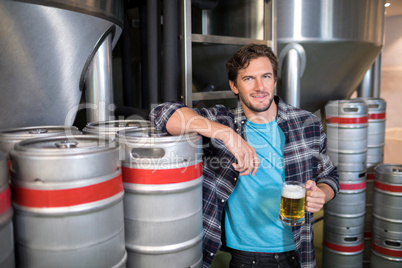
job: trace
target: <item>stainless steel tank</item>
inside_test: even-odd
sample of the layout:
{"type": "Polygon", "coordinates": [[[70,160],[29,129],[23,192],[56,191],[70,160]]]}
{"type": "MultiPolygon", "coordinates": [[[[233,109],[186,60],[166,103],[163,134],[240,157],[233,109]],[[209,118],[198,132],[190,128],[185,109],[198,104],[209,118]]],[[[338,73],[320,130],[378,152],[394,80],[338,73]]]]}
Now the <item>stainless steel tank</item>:
{"type": "Polygon", "coordinates": [[[379,54],[383,45],[384,23],[384,0],[357,0],[353,1],[345,0],[282,0],[277,2],[277,41],[281,70],[278,85],[278,93],[289,103],[311,111],[315,111],[323,106],[330,100],[349,98],[362,80],[366,72],[371,66],[379,54]]]}
{"type": "MultiPolygon", "coordinates": [[[[97,72],[108,72],[93,66],[93,59],[97,57],[99,48],[105,46],[105,42],[109,40],[110,46],[115,45],[122,31],[122,1],[102,0],[89,1],[69,0],[49,0],[9,1],[0,1],[0,15],[1,19],[0,28],[0,92],[2,97],[0,103],[0,128],[7,128],[40,125],[69,125],[73,124],[87,76],[94,78],[97,72]],[[89,68],[92,72],[88,73],[89,68]]],[[[90,79],[95,86],[101,87],[110,85],[96,83],[90,79]]]]}

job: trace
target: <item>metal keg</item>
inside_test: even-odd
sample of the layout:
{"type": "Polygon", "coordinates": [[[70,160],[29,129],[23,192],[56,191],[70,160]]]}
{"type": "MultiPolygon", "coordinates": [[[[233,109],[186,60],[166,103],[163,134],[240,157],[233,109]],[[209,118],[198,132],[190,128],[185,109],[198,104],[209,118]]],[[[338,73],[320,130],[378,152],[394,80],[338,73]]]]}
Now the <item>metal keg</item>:
{"type": "Polygon", "coordinates": [[[336,198],[325,204],[324,208],[326,213],[330,213],[344,217],[353,217],[364,216],[365,212],[365,192],[366,184],[365,177],[358,182],[340,182],[339,184],[340,190],[336,198]]]}
{"type": "Polygon", "coordinates": [[[364,172],[359,173],[355,172],[339,172],[339,177],[340,191],[335,199],[327,203],[324,210],[324,234],[330,233],[345,236],[352,236],[364,234],[365,206],[364,197],[365,187],[366,173],[364,172]]]}
{"type": "Polygon", "coordinates": [[[151,122],[146,120],[130,120],[115,120],[105,121],[91,122],[86,125],[83,130],[83,134],[94,134],[107,136],[115,138],[116,133],[123,130],[132,128],[136,128],[145,129],[151,126],[151,122]]]}
{"type": "Polygon", "coordinates": [[[17,263],[19,267],[56,267],[60,268],[80,267],[84,268],[91,267],[125,267],[127,255],[125,249],[124,233],[123,188],[118,148],[111,138],[101,138],[91,135],[78,135],[76,136],[56,136],[25,140],[17,143],[10,153],[13,194],[12,200],[15,212],[14,216],[17,263]]]}
{"type": "Polygon", "coordinates": [[[367,149],[368,121],[368,111],[366,103],[361,100],[337,100],[335,101],[331,101],[325,106],[326,116],[326,122],[328,143],[327,145],[329,150],[344,152],[361,152],[367,149]]]}
{"type": "Polygon", "coordinates": [[[374,168],[375,172],[374,181],[374,194],[373,205],[374,203],[373,213],[377,218],[385,220],[391,222],[400,223],[402,229],[402,165],[385,164],[381,164],[374,168]]]}
{"type": "Polygon", "coordinates": [[[353,152],[333,151],[329,149],[327,151],[329,157],[333,164],[337,167],[339,171],[350,172],[360,172],[366,170],[367,166],[367,161],[366,163],[367,155],[367,147],[366,149],[360,152],[353,152]]]}
{"type": "Polygon", "coordinates": [[[361,268],[363,261],[364,241],[364,237],[363,232],[355,235],[344,235],[336,234],[328,232],[324,238],[323,247],[323,267],[328,268],[361,268]]]}
{"type": "Polygon", "coordinates": [[[15,266],[14,246],[13,227],[12,220],[13,214],[13,210],[11,204],[11,193],[9,185],[9,181],[7,159],[5,153],[0,153],[0,242],[0,267],[5,268],[14,268],[15,266]]]}
{"type": "Polygon", "coordinates": [[[4,129],[0,130],[0,151],[9,152],[13,147],[17,143],[24,140],[34,138],[38,138],[51,136],[64,135],[73,135],[82,134],[77,127],[73,126],[30,126],[32,127],[27,127],[4,129]]]}
{"type": "Polygon", "coordinates": [[[339,179],[339,180],[341,183],[350,184],[363,183],[366,179],[367,174],[366,170],[364,170],[360,172],[352,172],[338,171],[339,179]]]}
{"type": "Polygon", "coordinates": [[[372,250],[373,254],[371,260],[374,265],[379,265],[373,267],[401,267],[402,263],[402,209],[401,205],[402,199],[402,165],[386,164],[382,164],[375,167],[374,184],[373,214],[372,239],[372,250]]]}
{"type": "Polygon", "coordinates": [[[384,159],[384,143],[383,145],[377,146],[368,147],[367,150],[367,166],[382,164],[384,159]]]}
{"type": "Polygon", "coordinates": [[[385,238],[374,234],[372,238],[371,248],[372,252],[370,261],[371,263],[371,267],[392,268],[400,268],[402,265],[402,244],[401,240],[391,239],[385,238]]]}
{"type": "Polygon", "coordinates": [[[364,215],[356,214],[354,218],[352,214],[345,218],[342,214],[337,214],[330,211],[324,211],[324,233],[331,233],[335,234],[351,236],[364,233],[364,219],[365,221],[364,215]]]}
{"type": "Polygon", "coordinates": [[[383,146],[385,142],[385,134],[386,112],[386,100],[379,98],[366,98],[362,97],[355,100],[363,100],[367,104],[368,110],[368,138],[367,147],[374,147],[383,146]]]}
{"type": "Polygon", "coordinates": [[[201,136],[194,133],[180,136],[171,136],[151,130],[145,132],[131,129],[117,132],[116,140],[124,151],[124,157],[122,161],[123,179],[125,191],[124,204],[125,218],[126,247],[128,254],[127,267],[202,267],[202,238],[203,234],[202,221],[202,161],[201,136]]]}

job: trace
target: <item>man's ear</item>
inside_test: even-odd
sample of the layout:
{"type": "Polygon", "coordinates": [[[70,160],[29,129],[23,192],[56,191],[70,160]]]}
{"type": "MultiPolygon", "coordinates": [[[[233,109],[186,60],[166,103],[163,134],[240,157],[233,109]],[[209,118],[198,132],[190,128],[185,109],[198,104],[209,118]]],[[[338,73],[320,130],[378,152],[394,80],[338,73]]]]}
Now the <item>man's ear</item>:
{"type": "Polygon", "coordinates": [[[232,91],[233,93],[237,95],[239,92],[233,81],[229,80],[229,84],[232,91]]]}

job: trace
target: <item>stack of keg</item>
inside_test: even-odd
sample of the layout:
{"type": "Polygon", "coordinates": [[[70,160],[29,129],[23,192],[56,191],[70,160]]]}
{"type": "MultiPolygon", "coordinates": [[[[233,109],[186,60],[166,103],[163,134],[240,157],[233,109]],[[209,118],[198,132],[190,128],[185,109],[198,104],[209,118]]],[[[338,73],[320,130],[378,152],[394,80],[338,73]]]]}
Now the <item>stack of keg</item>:
{"type": "Polygon", "coordinates": [[[373,220],[371,253],[371,267],[392,268],[397,268],[402,267],[402,186],[402,165],[390,164],[380,164],[375,167],[373,209],[373,220]]]}
{"type": "Polygon", "coordinates": [[[363,262],[364,240],[364,234],[366,187],[366,168],[368,128],[368,108],[366,104],[363,100],[336,100],[328,103],[325,108],[326,114],[326,124],[328,151],[329,156],[334,165],[338,168],[340,187],[340,191],[335,199],[327,203],[324,208],[324,236],[323,259],[323,267],[362,267],[363,262]]]}
{"type": "Polygon", "coordinates": [[[88,123],[83,130],[83,134],[92,134],[114,138],[120,144],[120,158],[122,165],[123,184],[125,193],[124,200],[125,243],[127,254],[127,267],[191,267],[198,268],[202,266],[202,237],[203,233],[202,222],[202,162],[201,137],[194,134],[179,136],[170,136],[166,133],[157,132],[151,125],[151,121],[141,120],[114,120],[88,123]]]}
{"type": "Polygon", "coordinates": [[[170,136],[165,133],[156,132],[152,129],[145,131],[138,129],[129,129],[117,132],[116,139],[124,152],[122,163],[123,179],[125,192],[124,203],[125,219],[126,247],[128,254],[127,267],[202,267],[202,238],[203,234],[202,221],[202,138],[195,133],[178,136],[170,136]]]}
{"type": "Polygon", "coordinates": [[[363,97],[356,100],[364,100],[368,107],[368,119],[367,160],[366,196],[365,232],[364,253],[364,266],[369,268],[371,252],[372,222],[374,186],[374,168],[378,165],[382,164],[384,160],[385,132],[386,112],[386,104],[385,100],[378,98],[363,97]]]}
{"type": "Polygon", "coordinates": [[[90,123],[84,128],[84,136],[76,127],[54,126],[45,126],[0,130],[0,147],[5,156],[0,158],[0,266],[5,268],[24,267],[114,267],[189,267],[200,268],[202,264],[202,158],[201,137],[195,134],[170,136],[165,133],[156,133],[148,120],[122,120],[90,123]],[[11,180],[12,194],[9,186],[11,180]]]}

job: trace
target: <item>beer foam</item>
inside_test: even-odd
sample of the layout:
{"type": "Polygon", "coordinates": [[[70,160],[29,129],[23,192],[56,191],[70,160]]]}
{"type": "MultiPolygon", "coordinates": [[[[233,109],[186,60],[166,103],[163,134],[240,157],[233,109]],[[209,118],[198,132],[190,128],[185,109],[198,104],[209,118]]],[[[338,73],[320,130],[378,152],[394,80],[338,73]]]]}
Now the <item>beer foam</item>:
{"type": "Polygon", "coordinates": [[[294,199],[299,199],[305,197],[305,189],[297,185],[285,185],[282,189],[282,196],[287,198],[294,199]]]}

